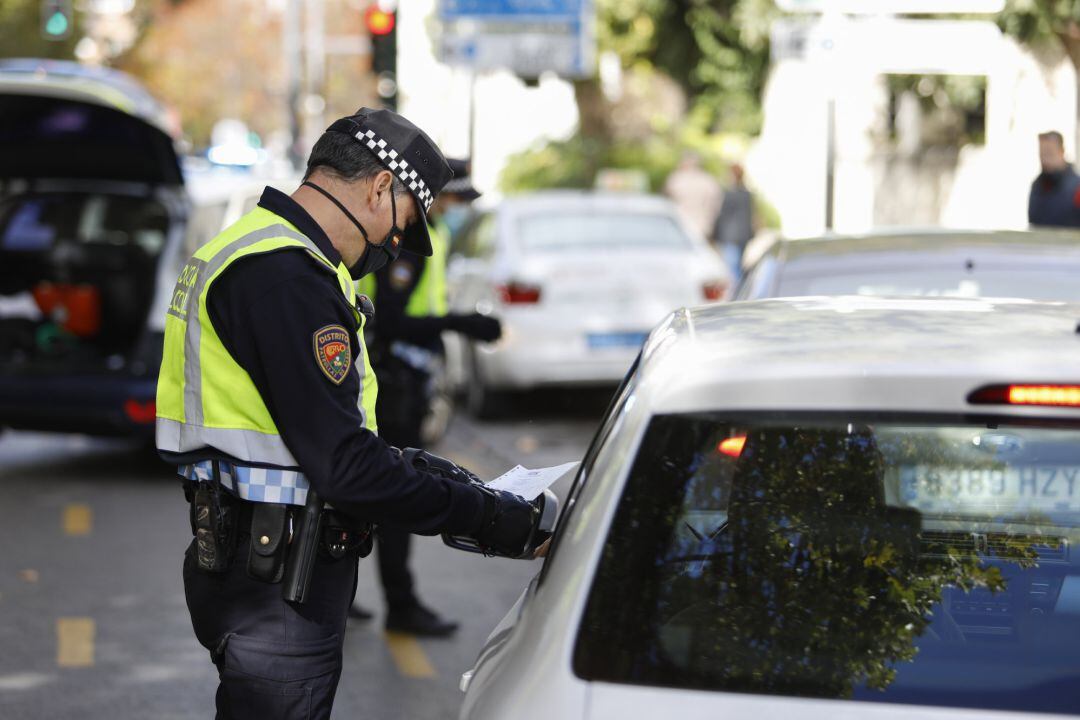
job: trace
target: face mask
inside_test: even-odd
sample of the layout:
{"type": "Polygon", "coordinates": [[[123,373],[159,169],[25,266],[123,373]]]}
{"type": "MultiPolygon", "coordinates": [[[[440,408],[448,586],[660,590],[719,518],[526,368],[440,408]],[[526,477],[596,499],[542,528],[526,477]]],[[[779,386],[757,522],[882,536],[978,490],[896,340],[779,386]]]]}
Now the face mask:
{"type": "Polygon", "coordinates": [[[311,182],[306,181],[301,184],[316,190],[337,206],[348,219],[355,225],[362,235],[366,243],[365,249],[360,258],[353,266],[349,268],[351,276],[355,281],[378,270],[397,259],[400,252],[400,241],[405,231],[397,227],[396,208],[396,201],[393,188],[389,188],[392,208],[392,226],[381,244],[377,245],[371,242],[365,228],[345,206],[327,191],[311,182]]]}

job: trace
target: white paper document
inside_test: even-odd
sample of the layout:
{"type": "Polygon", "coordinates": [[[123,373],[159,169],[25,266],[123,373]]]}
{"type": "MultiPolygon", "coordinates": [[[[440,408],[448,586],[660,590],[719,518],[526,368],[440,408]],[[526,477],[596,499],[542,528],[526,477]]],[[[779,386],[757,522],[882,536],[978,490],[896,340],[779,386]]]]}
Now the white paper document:
{"type": "Polygon", "coordinates": [[[509,471],[487,483],[488,487],[513,493],[522,497],[528,501],[533,500],[557,480],[580,464],[576,461],[552,467],[537,469],[529,469],[519,465],[509,471]]]}

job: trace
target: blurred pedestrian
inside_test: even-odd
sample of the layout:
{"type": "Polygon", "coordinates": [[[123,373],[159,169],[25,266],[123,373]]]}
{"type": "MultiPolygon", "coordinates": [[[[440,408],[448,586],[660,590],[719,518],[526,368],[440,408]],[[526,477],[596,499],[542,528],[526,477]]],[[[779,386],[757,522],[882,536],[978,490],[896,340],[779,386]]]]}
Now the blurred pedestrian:
{"type": "Polygon", "coordinates": [[[217,719],[329,719],[341,671],[346,617],[356,587],[358,558],[369,550],[372,523],[430,534],[445,532],[475,538],[484,552],[518,557],[528,552],[540,512],[522,498],[431,472],[431,463],[417,464],[376,435],[376,377],[370,366],[362,329],[372,314],[368,298],[356,297],[354,281],[375,271],[406,249],[424,257],[432,253],[426,214],[452,173],[445,159],[427,135],[396,112],[364,109],[331,125],[312,149],[303,183],[290,195],[267,187],[257,207],[195,252],[182,269],[165,318],[164,349],[156,396],[158,450],[184,480],[193,539],[186,551],[183,568],[186,602],[196,636],[218,668],[217,719]],[[298,601],[285,579],[307,576],[298,601]],[[307,521],[310,512],[319,512],[314,526],[307,521]]]}
{"type": "Polygon", "coordinates": [[[1073,227],[1080,227],[1080,180],[1072,165],[1065,160],[1063,137],[1060,132],[1050,131],[1038,135],[1041,173],[1033,182],[1029,198],[1028,217],[1030,225],[1073,227]]]}
{"type": "MultiPolygon", "coordinates": [[[[448,312],[445,273],[451,233],[442,218],[451,207],[468,204],[480,196],[470,182],[467,160],[447,159],[454,176],[447,183],[428,216],[432,250],[430,258],[404,251],[396,260],[362,281],[359,289],[373,299],[377,311],[370,335],[372,364],[380,383],[377,408],[381,438],[398,447],[421,447],[421,427],[431,403],[434,380],[443,351],[442,331],[456,332],[479,341],[495,341],[502,335],[499,320],[478,314],[452,314],[448,312]]],[[[387,611],[385,630],[441,638],[455,632],[459,624],[442,618],[419,600],[409,565],[411,534],[395,528],[381,527],[376,536],[378,567],[387,611]]],[[[349,616],[369,620],[372,613],[354,603],[349,616]]]]}
{"type": "Polygon", "coordinates": [[[724,191],[722,203],[715,225],[714,238],[717,246],[732,272],[734,281],[738,281],[742,274],[742,258],[746,247],[758,229],[752,192],[745,185],[743,167],[736,163],[731,166],[732,185],[724,191]]]}
{"type": "Polygon", "coordinates": [[[683,156],[678,166],[667,178],[664,187],[664,194],[671,199],[686,222],[703,237],[711,240],[716,218],[722,202],[723,190],[716,178],[702,167],[700,155],[693,152],[687,152],[683,156]]]}

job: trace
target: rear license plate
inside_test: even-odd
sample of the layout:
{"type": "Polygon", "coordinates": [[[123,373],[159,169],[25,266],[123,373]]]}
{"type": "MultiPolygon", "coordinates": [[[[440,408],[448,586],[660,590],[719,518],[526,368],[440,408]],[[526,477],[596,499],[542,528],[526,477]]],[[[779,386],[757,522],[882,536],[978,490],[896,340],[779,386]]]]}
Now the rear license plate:
{"type": "Polygon", "coordinates": [[[594,350],[638,348],[644,343],[647,338],[647,333],[639,332],[627,332],[619,333],[588,334],[586,337],[589,349],[594,350]]]}
{"type": "Polygon", "coordinates": [[[1080,466],[1046,465],[1012,466],[985,469],[924,466],[900,467],[900,485],[902,500],[916,509],[959,511],[1021,511],[1025,510],[1068,511],[1080,509],[1080,466]]]}

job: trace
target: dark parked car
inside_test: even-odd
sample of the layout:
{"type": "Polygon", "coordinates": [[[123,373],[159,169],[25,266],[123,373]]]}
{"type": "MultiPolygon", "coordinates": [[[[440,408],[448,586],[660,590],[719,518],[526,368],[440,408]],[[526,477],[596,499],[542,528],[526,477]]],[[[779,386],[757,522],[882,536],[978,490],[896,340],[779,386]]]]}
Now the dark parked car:
{"type": "Polygon", "coordinates": [[[161,351],[163,320],[178,268],[190,206],[173,141],[165,126],[163,109],[129,77],[114,71],[86,68],[67,62],[17,60],[0,62],[0,427],[126,435],[151,433],[154,425],[154,396],[161,351]]]}

